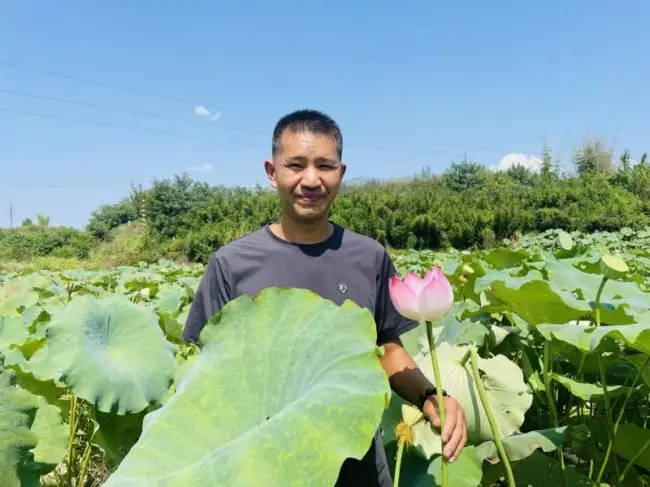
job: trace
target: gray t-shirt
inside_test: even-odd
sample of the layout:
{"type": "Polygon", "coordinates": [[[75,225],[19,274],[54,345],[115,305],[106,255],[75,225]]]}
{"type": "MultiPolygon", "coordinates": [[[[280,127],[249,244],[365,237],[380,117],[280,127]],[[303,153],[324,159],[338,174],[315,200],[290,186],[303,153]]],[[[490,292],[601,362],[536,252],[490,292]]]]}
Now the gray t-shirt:
{"type": "MultiPolygon", "coordinates": [[[[336,225],[330,238],[317,244],[294,244],[279,238],[266,226],[236,240],[219,249],[209,263],[192,304],[183,332],[184,340],[196,343],[206,322],[229,301],[243,294],[254,296],[264,289],[271,287],[284,287],[308,289],[339,305],[348,299],[373,312],[377,326],[378,346],[416,327],[418,323],[401,316],[394,307],[388,291],[388,280],[396,271],[386,249],[374,240],[336,225]]],[[[362,461],[348,459],[344,463],[335,487],[354,486],[375,487],[388,487],[393,485],[379,430],[362,461]]]]}

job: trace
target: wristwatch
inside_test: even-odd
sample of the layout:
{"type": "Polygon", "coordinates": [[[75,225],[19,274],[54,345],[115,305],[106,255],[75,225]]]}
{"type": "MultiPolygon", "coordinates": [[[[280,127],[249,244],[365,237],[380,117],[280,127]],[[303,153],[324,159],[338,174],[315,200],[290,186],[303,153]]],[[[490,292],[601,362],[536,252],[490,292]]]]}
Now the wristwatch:
{"type": "MultiPolygon", "coordinates": [[[[424,391],[420,393],[419,397],[421,406],[420,407],[422,410],[426,401],[430,396],[434,396],[437,395],[437,388],[435,387],[432,387],[428,388],[424,391]]],[[[443,389],[442,394],[444,397],[448,396],[447,392],[443,389]]]]}

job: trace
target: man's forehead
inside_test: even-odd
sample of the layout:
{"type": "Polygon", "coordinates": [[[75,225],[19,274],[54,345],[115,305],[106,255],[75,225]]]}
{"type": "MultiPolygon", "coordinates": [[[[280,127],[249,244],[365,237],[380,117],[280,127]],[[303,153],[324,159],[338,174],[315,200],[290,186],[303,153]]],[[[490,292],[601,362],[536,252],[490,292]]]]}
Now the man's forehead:
{"type": "Polygon", "coordinates": [[[280,148],[283,153],[282,158],[293,159],[299,157],[309,159],[327,159],[337,161],[338,157],[337,145],[335,139],[326,134],[320,134],[309,131],[302,130],[291,133],[284,133],[280,144],[280,148]]]}

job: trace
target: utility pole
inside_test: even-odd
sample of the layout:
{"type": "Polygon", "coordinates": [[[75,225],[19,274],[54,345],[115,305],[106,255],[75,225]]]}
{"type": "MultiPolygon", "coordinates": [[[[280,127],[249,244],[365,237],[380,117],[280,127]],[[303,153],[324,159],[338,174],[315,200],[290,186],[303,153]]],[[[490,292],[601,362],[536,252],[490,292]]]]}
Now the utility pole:
{"type": "Polygon", "coordinates": [[[10,201],[9,212],[10,228],[13,228],[13,203],[11,202],[10,201]]]}

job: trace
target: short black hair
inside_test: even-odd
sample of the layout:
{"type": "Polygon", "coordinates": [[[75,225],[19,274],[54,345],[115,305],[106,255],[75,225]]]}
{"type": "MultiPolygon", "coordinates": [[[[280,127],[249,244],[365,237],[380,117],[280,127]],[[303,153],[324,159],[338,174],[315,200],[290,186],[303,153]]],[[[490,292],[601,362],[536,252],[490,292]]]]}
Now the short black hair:
{"type": "Polygon", "coordinates": [[[286,128],[292,131],[308,131],[316,133],[328,135],[336,141],[338,157],[342,159],[343,139],[341,131],[337,123],[329,116],[319,111],[310,109],[301,109],[290,113],[282,117],[276,124],[273,132],[272,143],[272,154],[275,155],[280,149],[280,139],[286,128]]]}

